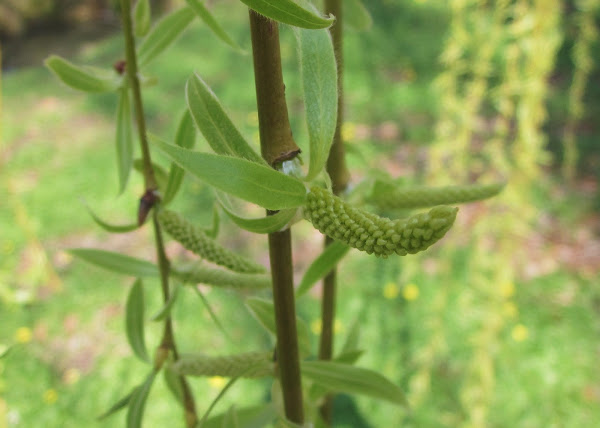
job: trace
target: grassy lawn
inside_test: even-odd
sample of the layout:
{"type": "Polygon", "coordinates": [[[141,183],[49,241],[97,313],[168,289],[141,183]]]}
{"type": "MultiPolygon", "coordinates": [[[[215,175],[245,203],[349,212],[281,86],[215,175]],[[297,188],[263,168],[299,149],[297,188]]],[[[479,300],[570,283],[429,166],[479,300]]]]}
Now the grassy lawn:
{"type": "MultiPolygon", "coordinates": [[[[589,195],[569,192],[549,174],[536,192],[540,215],[552,219],[551,224],[524,241],[530,255],[529,268],[515,284],[488,283],[477,289],[469,264],[477,258],[496,259],[493,252],[480,254],[455,232],[425,254],[379,261],[354,250],[341,264],[338,310],[339,347],[355,321],[361,325],[362,366],[378,370],[406,390],[412,412],[366,398],[342,396],[337,399],[338,427],[465,427],[468,412],[475,412],[485,394],[488,427],[588,427],[600,425],[600,375],[597,369],[600,289],[597,260],[600,244],[592,229],[597,217],[589,208],[589,195]]],[[[143,182],[137,173],[124,194],[117,196],[113,125],[116,97],[111,95],[90,96],[64,88],[46,69],[39,66],[4,73],[2,85],[4,111],[0,157],[0,346],[13,346],[0,360],[0,427],[44,427],[123,426],[123,413],[97,423],[94,419],[143,380],[149,370],[132,355],[124,334],[124,303],[131,280],[74,260],[66,250],[75,247],[104,248],[147,259],[154,259],[150,228],[123,235],[110,235],[96,228],[81,202],[85,200],[101,217],[120,224],[133,220],[143,182]]],[[[408,152],[408,163],[417,159],[419,149],[432,139],[437,99],[432,87],[448,18],[440,2],[410,2],[409,6],[388,6],[399,13],[394,17],[373,15],[379,25],[368,33],[348,32],[346,45],[347,129],[368,160],[367,165],[356,156],[348,156],[356,178],[363,177],[371,167],[397,167],[387,160],[408,152]]],[[[151,131],[171,140],[184,104],[184,81],[195,70],[209,83],[247,139],[257,144],[257,125],[251,54],[241,55],[226,48],[204,27],[196,22],[162,58],[152,63],[147,72],[160,81],[143,92],[151,131]]],[[[231,338],[223,337],[193,290],[186,289],[173,311],[178,344],[184,352],[203,350],[225,354],[271,347],[271,339],[245,309],[243,299],[226,291],[206,289],[206,296],[231,338]]],[[[294,133],[299,142],[306,141],[292,30],[281,32],[285,79],[294,133]]],[[[210,224],[213,197],[207,186],[189,180],[174,206],[200,225],[210,224]]],[[[148,426],[183,426],[181,412],[162,381],[155,383],[146,409],[148,426]]],[[[268,400],[271,384],[267,381],[241,381],[230,390],[215,412],[268,400]]],[[[240,233],[224,219],[219,240],[267,265],[265,237],[240,233]]],[[[107,66],[121,57],[122,41],[116,36],[85,46],[74,61],[107,66]]],[[[297,280],[320,249],[321,236],[304,221],[295,232],[297,280]]],[[[216,1],[215,12],[234,37],[249,53],[245,9],[216,1]]],[[[200,415],[224,385],[223,379],[192,379],[200,415]]],[[[319,303],[316,291],[299,301],[299,313],[312,330],[314,350],[318,341],[319,303]]],[[[151,279],[144,284],[148,316],[160,309],[159,284],[151,279]]],[[[148,321],[147,340],[151,350],[160,338],[161,324],[148,321]]],[[[167,251],[177,255],[179,247],[171,243],[167,251]]]]}

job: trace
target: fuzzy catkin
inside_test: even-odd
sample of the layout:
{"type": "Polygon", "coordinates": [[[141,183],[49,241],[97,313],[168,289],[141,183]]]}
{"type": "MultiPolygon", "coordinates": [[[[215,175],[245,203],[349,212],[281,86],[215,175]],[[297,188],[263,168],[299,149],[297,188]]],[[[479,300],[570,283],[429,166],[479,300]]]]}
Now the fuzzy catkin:
{"type": "Polygon", "coordinates": [[[402,209],[432,207],[438,205],[464,203],[477,201],[489,198],[499,193],[504,187],[506,183],[498,183],[486,185],[477,185],[434,187],[425,187],[421,186],[407,187],[388,186],[387,183],[380,182],[376,182],[372,194],[367,200],[383,209],[402,209]]]}
{"type": "Polygon", "coordinates": [[[271,279],[269,275],[261,274],[240,273],[211,268],[198,264],[183,267],[173,266],[171,268],[172,274],[183,282],[196,284],[200,283],[213,286],[224,287],[247,290],[265,289],[271,286],[271,279]]]}
{"type": "Polygon", "coordinates": [[[174,372],[182,375],[199,376],[212,376],[231,377],[258,378],[274,375],[274,364],[272,360],[273,353],[257,352],[250,352],[234,355],[213,357],[201,354],[189,355],[183,355],[175,362],[170,367],[174,372]]]}
{"type": "Polygon", "coordinates": [[[307,202],[304,212],[306,219],[310,221],[315,228],[334,239],[338,240],[362,251],[384,258],[391,254],[395,253],[402,256],[419,252],[424,250],[443,237],[450,228],[454,222],[458,208],[443,206],[435,207],[428,212],[415,215],[405,219],[391,220],[351,206],[325,189],[313,187],[307,196],[307,202]]]}
{"type": "Polygon", "coordinates": [[[206,233],[186,220],[179,214],[173,211],[167,210],[163,210],[158,214],[158,218],[161,224],[171,237],[180,243],[187,249],[207,260],[236,272],[247,273],[262,273],[266,271],[264,267],[249,260],[223,247],[214,240],[206,235],[206,233]]]}

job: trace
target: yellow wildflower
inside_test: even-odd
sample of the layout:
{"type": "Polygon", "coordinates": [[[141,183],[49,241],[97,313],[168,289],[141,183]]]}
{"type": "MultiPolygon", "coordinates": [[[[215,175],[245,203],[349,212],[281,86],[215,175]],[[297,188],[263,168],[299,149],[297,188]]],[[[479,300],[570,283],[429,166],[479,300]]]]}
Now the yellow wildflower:
{"type": "Polygon", "coordinates": [[[408,301],[412,301],[416,300],[419,296],[419,289],[415,284],[411,283],[404,287],[402,292],[404,299],[408,301]]]}
{"type": "Polygon", "coordinates": [[[58,399],[58,394],[56,390],[51,388],[51,389],[46,390],[43,395],[43,401],[48,404],[54,404],[58,399]]]}
{"type": "Polygon", "coordinates": [[[500,292],[503,298],[508,298],[512,297],[515,293],[515,287],[514,283],[510,282],[505,282],[500,288],[500,292]]]}
{"type": "Polygon", "coordinates": [[[394,299],[398,296],[400,291],[399,288],[397,284],[392,282],[389,282],[384,286],[383,291],[383,295],[386,299],[390,300],[394,299]]]}
{"type": "Polygon", "coordinates": [[[15,335],[15,340],[19,343],[24,344],[30,342],[32,339],[32,332],[30,328],[26,327],[21,327],[16,330],[15,335]]]}
{"type": "Polygon", "coordinates": [[[208,379],[209,383],[211,387],[216,389],[220,389],[224,387],[226,383],[226,379],[220,376],[213,376],[208,379]]]}
{"type": "Polygon", "coordinates": [[[529,333],[527,327],[522,324],[517,324],[512,330],[511,334],[513,339],[517,342],[522,342],[528,339],[529,333]]]}

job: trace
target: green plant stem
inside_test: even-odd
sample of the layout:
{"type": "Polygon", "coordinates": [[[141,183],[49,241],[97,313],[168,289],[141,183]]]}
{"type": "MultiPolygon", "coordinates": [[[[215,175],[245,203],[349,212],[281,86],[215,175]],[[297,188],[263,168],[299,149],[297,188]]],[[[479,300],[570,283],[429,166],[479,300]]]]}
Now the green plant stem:
{"type": "MultiPolygon", "coordinates": [[[[121,0],[121,9],[126,52],[126,70],[129,83],[133,94],[136,120],[142,154],[144,182],[146,191],[151,191],[157,189],[157,185],[154,173],[147,137],[145,119],[141,94],[140,83],[138,77],[137,61],[131,16],[131,0],[121,0]]],[[[156,216],[157,210],[153,211],[153,223],[155,238],[155,243],[160,273],[162,294],[164,302],[168,301],[170,295],[169,280],[169,262],[166,255],[160,225],[156,216]]],[[[173,354],[173,359],[178,360],[178,353],[174,338],[171,316],[168,316],[165,321],[162,340],[157,353],[156,369],[162,367],[169,351],[173,354]]],[[[189,428],[195,427],[198,419],[195,407],[195,401],[190,387],[185,377],[179,375],[179,381],[182,387],[186,424],[189,428]]]]}
{"type": "MultiPolygon", "coordinates": [[[[325,0],[325,13],[336,15],[336,22],[330,29],[337,65],[338,105],[336,127],[333,142],[327,162],[326,169],[331,179],[333,192],[337,195],[343,192],[347,187],[350,175],[345,162],[345,152],[341,134],[341,128],[343,121],[343,22],[342,0],[325,0]]],[[[323,286],[321,306],[321,323],[322,327],[319,345],[319,359],[330,360],[333,354],[334,332],[336,297],[336,267],[326,275],[323,281],[323,286]]],[[[320,408],[322,418],[329,426],[332,422],[332,406],[333,396],[328,395],[320,408]]],[[[329,245],[332,241],[330,237],[325,237],[324,246],[329,245]]]]}
{"type": "Polygon", "coordinates": [[[135,49],[135,43],[131,15],[131,0],[121,0],[121,10],[125,40],[126,62],[126,70],[128,81],[131,87],[134,103],[135,114],[142,155],[144,181],[146,190],[156,190],[157,184],[152,165],[150,152],[147,138],[145,118],[143,110],[143,106],[139,79],[138,74],[137,59],[135,49]]]}
{"type": "MultiPolygon", "coordinates": [[[[262,155],[272,166],[296,156],[300,152],[292,137],[285,100],[285,90],[281,68],[278,24],[250,10],[250,21],[260,133],[261,149],[262,155]]],[[[297,424],[303,424],[304,420],[300,365],[298,347],[293,277],[291,238],[290,228],[284,231],[269,234],[269,251],[272,276],[277,338],[277,360],[286,418],[297,424]]]]}

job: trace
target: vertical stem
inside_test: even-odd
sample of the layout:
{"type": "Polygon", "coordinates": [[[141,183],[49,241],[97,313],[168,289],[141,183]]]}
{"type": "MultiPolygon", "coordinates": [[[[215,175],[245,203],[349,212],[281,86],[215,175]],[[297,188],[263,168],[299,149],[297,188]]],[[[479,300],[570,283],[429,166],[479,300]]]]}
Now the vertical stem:
{"type": "MultiPolygon", "coordinates": [[[[285,88],[281,69],[278,24],[250,10],[249,14],[251,31],[261,146],[262,155],[269,164],[274,166],[283,161],[291,159],[298,154],[299,150],[292,137],[285,98],[285,88]]],[[[304,422],[302,393],[296,322],[291,241],[291,231],[287,228],[285,231],[273,233],[268,236],[277,334],[277,360],[286,416],[290,421],[299,424],[304,422]]]]}
{"type": "MultiPolygon", "coordinates": [[[[337,66],[338,103],[337,120],[333,143],[329,155],[326,168],[332,182],[332,187],[334,194],[339,194],[346,189],[349,179],[349,174],[345,160],[345,152],[341,134],[341,128],[343,121],[343,24],[342,0],[325,0],[325,14],[332,13],[336,18],[336,22],[330,29],[337,66]]],[[[336,270],[335,268],[323,279],[323,287],[321,307],[322,319],[322,328],[319,346],[319,359],[331,360],[333,351],[336,292],[336,270]]],[[[325,401],[320,409],[321,415],[325,422],[330,426],[332,421],[332,395],[326,397],[325,401]]],[[[332,241],[329,237],[325,237],[324,246],[329,245],[332,241]]]]}
{"type": "MultiPolygon", "coordinates": [[[[137,62],[131,17],[131,0],[121,0],[121,7],[126,53],[126,70],[129,83],[133,94],[136,120],[143,161],[143,172],[146,191],[145,195],[157,188],[147,137],[145,119],[141,94],[140,83],[138,77],[137,62]]],[[[169,278],[169,262],[165,252],[161,229],[154,209],[153,223],[157,256],[160,271],[161,287],[164,302],[168,301],[170,295],[169,278]]],[[[155,365],[158,370],[163,364],[170,350],[174,358],[178,359],[178,352],[175,343],[171,317],[168,316],[164,324],[163,336],[157,354],[155,365]]],[[[182,387],[185,412],[186,426],[192,428],[197,424],[197,417],[194,398],[190,387],[185,377],[179,376],[179,381],[182,387]]],[[[153,200],[152,204],[157,203],[153,200]]]]}
{"type": "Polygon", "coordinates": [[[129,83],[131,87],[133,95],[136,120],[142,155],[144,180],[146,190],[153,190],[157,188],[156,180],[154,174],[147,138],[145,119],[141,94],[140,83],[138,77],[137,59],[135,49],[135,42],[133,34],[131,15],[131,0],[121,0],[121,9],[125,40],[126,60],[126,71],[129,83]]]}

